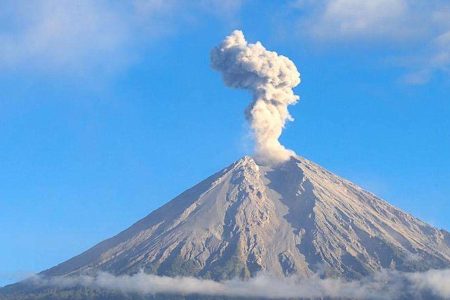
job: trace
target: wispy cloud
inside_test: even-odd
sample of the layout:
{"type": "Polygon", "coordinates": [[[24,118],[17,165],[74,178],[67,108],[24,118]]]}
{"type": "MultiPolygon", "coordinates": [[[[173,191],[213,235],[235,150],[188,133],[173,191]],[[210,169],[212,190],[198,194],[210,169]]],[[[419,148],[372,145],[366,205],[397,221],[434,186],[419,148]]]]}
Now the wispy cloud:
{"type": "Polygon", "coordinates": [[[366,49],[378,45],[392,49],[396,47],[407,53],[407,58],[401,58],[408,71],[405,80],[411,83],[423,83],[429,80],[435,71],[449,73],[450,63],[449,53],[450,49],[450,6],[447,2],[440,0],[423,1],[405,0],[374,0],[370,1],[350,0],[298,0],[291,2],[290,8],[297,12],[296,25],[302,37],[317,43],[355,45],[366,49]]]}
{"type": "Polygon", "coordinates": [[[9,9],[11,13],[7,20],[1,20],[4,29],[0,34],[0,42],[2,46],[0,50],[0,67],[13,69],[26,67],[65,70],[80,70],[88,66],[95,67],[107,67],[115,63],[115,59],[119,57],[129,41],[129,29],[124,19],[113,7],[109,8],[104,1],[71,1],[63,0],[59,1],[45,0],[43,1],[20,1],[14,2],[10,1],[2,2],[2,9],[9,9]]]}
{"type": "MultiPolygon", "coordinates": [[[[238,24],[237,17],[247,0],[201,0],[193,1],[171,0],[127,0],[121,1],[99,0],[43,0],[39,1],[7,0],[0,2],[0,70],[21,70],[94,73],[113,70],[139,60],[148,48],[154,46],[160,39],[186,30],[202,23],[205,19],[234,24],[238,24]]],[[[404,80],[410,83],[425,83],[437,73],[450,74],[450,16],[450,4],[443,0],[418,1],[410,0],[288,0],[288,9],[302,40],[325,44],[344,44],[370,47],[378,45],[401,49],[401,56],[397,60],[408,70],[404,80]]]]}
{"type": "Polygon", "coordinates": [[[126,275],[116,276],[106,273],[101,273],[96,276],[56,277],[46,279],[38,276],[29,280],[30,283],[41,286],[54,286],[67,288],[79,286],[112,290],[127,293],[154,294],[178,294],[187,295],[192,294],[268,298],[320,298],[324,297],[362,299],[393,299],[401,297],[416,298],[420,296],[434,296],[444,298],[450,297],[450,270],[432,270],[421,273],[404,273],[393,271],[383,271],[360,280],[348,281],[337,279],[322,279],[318,276],[310,278],[303,278],[293,277],[282,279],[265,274],[260,275],[246,281],[237,279],[219,282],[215,281],[190,277],[166,277],[140,273],[130,276],[126,275]]]}
{"type": "Polygon", "coordinates": [[[25,271],[21,271],[19,270],[17,271],[9,271],[11,272],[5,271],[0,271],[0,287],[1,287],[5,284],[13,282],[21,281],[31,277],[34,276],[34,272],[25,271]]]}
{"type": "Polygon", "coordinates": [[[300,21],[301,25],[305,26],[309,28],[308,33],[312,38],[322,40],[329,40],[349,39],[362,40],[387,38],[405,38],[413,34],[413,30],[408,25],[411,21],[412,17],[409,12],[409,8],[405,0],[377,0],[369,1],[347,0],[330,0],[326,1],[307,2],[303,1],[297,2],[300,9],[307,10],[310,17],[300,21]]]}
{"type": "Polygon", "coordinates": [[[240,9],[241,0],[231,1],[207,0],[197,1],[161,0],[128,0],[124,1],[92,0],[84,0],[72,1],[68,0],[16,1],[7,0],[0,3],[0,68],[13,70],[27,68],[42,70],[73,71],[93,71],[108,70],[127,63],[138,55],[139,49],[151,45],[156,39],[181,29],[183,22],[188,22],[200,17],[201,14],[218,14],[226,21],[240,9]]]}
{"type": "Polygon", "coordinates": [[[446,74],[450,74],[450,25],[449,30],[436,36],[426,47],[425,52],[422,56],[416,57],[417,63],[413,72],[411,72],[405,76],[405,81],[414,84],[422,84],[427,82],[430,80],[434,73],[438,71],[446,74]]]}

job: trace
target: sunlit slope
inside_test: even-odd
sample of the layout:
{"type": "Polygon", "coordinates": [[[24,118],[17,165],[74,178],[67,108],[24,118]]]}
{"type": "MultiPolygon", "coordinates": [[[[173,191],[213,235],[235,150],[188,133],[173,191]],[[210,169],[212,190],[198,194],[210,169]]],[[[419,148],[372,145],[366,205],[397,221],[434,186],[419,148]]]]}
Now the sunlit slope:
{"type": "Polygon", "coordinates": [[[324,276],[339,276],[347,278],[357,278],[385,268],[407,271],[420,271],[432,268],[445,268],[450,266],[450,236],[448,232],[436,229],[388,204],[370,193],[303,158],[295,158],[276,166],[259,166],[251,157],[245,157],[190,189],[116,236],[99,244],[86,252],[43,273],[47,276],[82,274],[104,271],[116,274],[131,274],[141,271],[163,275],[186,275],[217,279],[239,277],[246,278],[263,271],[283,276],[295,274],[306,277],[318,272],[324,276]]]}

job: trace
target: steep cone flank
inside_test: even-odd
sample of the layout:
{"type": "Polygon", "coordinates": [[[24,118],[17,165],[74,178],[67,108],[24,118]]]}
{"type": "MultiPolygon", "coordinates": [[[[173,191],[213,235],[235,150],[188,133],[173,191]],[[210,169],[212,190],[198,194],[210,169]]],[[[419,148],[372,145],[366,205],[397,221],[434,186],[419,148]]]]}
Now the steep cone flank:
{"type": "Polygon", "coordinates": [[[141,271],[163,275],[188,275],[207,278],[220,279],[239,277],[248,278],[260,271],[265,271],[282,276],[294,274],[304,276],[320,273],[324,276],[341,276],[347,278],[357,278],[384,268],[390,268],[405,271],[420,271],[429,269],[450,267],[450,236],[448,232],[436,229],[386,203],[370,193],[303,158],[296,158],[275,167],[259,166],[251,157],[245,157],[185,192],[118,235],[99,244],[86,252],[43,273],[47,276],[85,274],[103,271],[115,274],[131,274],[141,271]]]}

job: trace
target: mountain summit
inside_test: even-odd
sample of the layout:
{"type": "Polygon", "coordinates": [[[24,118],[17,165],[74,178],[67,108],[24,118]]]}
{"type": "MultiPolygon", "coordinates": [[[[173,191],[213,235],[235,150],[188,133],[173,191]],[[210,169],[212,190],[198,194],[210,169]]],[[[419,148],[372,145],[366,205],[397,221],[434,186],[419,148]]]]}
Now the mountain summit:
{"type": "Polygon", "coordinates": [[[283,276],[294,275],[308,276],[319,272],[326,276],[337,276],[347,278],[357,278],[385,268],[407,271],[422,271],[430,269],[450,267],[450,233],[436,229],[379,199],[375,195],[303,158],[292,158],[288,161],[275,167],[258,165],[252,158],[246,156],[183,193],[118,235],[101,243],[80,255],[44,272],[46,276],[81,274],[104,271],[117,275],[135,273],[141,271],[169,276],[187,275],[218,280],[237,277],[248,278],[261,271],[283,276]]]}
{"type": "Polygon", "coordinates": [[[277,166],[260,166],[250,157],[245,157],[191,188],[124,231],[69,260],[40,274],[46,277],[94,274],[100,271],[116,275],[133,274],[140,272],[170,276],[191,276],[219,280],[235,278],[250,278],[263,271],[281,277],[292,275],[307,277],[318,274],[324,277],[337,277],[349,279],[357,279],[384,269],[390,269],[409,272],[450,267],[450,235],[447,231],[436,229],[385,202],[354,184],[333,174],[308,160],[296,156],[277,166]]]}

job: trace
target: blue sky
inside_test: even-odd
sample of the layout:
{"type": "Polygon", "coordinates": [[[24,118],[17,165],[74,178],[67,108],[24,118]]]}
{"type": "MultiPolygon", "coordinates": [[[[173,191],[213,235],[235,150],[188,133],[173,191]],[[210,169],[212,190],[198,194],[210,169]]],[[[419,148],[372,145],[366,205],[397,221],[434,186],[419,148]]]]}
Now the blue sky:
{"type": "Polygon", "coordinates": [[[440,228],[450,230],[450,95],[450,8],[445,1],[428,1],[421,4],[411,0],[228,1],[210,0],[186,1],[166,0],[90,1],[43,0],[39,1],[3,1],[0,5],[0,231],[0,286],[63,261],[127,227],[184,190],[251,151],[243,112],[250,100],[248,92],[226,88],[218,73],[210,69],[209,51],[234,29],[241,29],[250,42],[260,41],[269,49],[289,57],[298,67],[303,81],[295,90],[302,100],[289,109],[295,120],[287,125],[281,140],[290,149],[359,184],[404,210],[440,228]]]}

